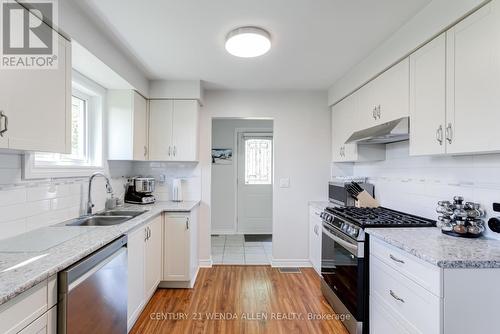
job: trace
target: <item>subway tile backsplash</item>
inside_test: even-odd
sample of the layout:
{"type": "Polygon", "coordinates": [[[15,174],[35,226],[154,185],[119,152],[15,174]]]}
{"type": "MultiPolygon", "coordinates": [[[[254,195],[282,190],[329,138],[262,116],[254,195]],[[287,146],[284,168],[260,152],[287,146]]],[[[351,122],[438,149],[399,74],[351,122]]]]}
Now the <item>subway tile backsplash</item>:
{"type": "MultiPolygon", "coordinates": [[[[22,180],[22,154],[0,154],[0,240],[38,228],[59,223],[79,216],[84,213],[87,198],[88,184],[88,178],[71,178],[44,180],[22,180]]],[[[196,164],[145,162],[111,161],[107,170],[112,178],[112,185],[116,196],[122,199],[125,191],[125,184],[128,177],[136,175],[151,176],[157,180],[156,197],[161,201],[171,199],[171,184],[173,178],[183,178],[183,195],[185,200],[199,200],[201,196],[201,182],[199,170],[196,164]],[[160,175],[165,175],[165,183],[160,183],[160,175]]],[[[92,196],[96,211],[104,209],[106,196],[104,179],[96,177],[92,192],[92,196]]]]}
{"type": "MultiPolygon", "coordinates": [[[[386,161],[363,163],[355,163],[352,167],[354,176],[366,176],[375,186],[376,197],[383,206],[437,220],[436,205],[439,200],[451,200],[454,195],[463,195],[467,201],[479,202],[487,211],[487,219],[492,216],[499,215],[492,211],[492,202],[500,202],[500,154],[466,156],[410,157],[408,141],[387,145],[386,161]]],[[[500,239],[500,234],[494,233],[487,229],[488,236],[500,239]]],[[[333,176],[338,169],[332,168],[333,176]]]]}

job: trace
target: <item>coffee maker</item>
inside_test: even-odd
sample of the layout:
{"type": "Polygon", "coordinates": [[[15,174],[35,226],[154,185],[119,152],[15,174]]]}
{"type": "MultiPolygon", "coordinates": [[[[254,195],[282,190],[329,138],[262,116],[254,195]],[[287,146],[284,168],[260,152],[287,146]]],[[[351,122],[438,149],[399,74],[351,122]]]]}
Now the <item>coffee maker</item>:
{"type": "Polygon", "coordinates": [[[153,204],[156,200],[155,196],[152,194],[155,189],[155,178],[132,177],[134,178],[129,179],[127,184],[127,188],[124,199],[125,203],[136,204],[153,204]]]}

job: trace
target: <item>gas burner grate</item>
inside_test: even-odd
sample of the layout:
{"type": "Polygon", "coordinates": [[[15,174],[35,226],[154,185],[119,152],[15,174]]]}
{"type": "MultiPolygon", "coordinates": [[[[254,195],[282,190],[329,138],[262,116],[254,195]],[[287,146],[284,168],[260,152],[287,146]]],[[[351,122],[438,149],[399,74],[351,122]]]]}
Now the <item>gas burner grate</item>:
{"type": "Polygon", "coordinates": [[[331,207],[326,209],[326,211],[334,215],[347,220],[362,227],[416,227],[435,226],[436,221],[417,216],[382,207],[374,208],[341,207],[331,207]]]}

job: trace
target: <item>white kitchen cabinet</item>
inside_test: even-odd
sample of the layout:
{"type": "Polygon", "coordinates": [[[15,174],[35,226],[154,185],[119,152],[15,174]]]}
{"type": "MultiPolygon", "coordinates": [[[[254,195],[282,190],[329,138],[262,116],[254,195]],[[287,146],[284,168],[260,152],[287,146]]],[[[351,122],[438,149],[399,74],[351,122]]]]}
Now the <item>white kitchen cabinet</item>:
{"type": "Polygon", "coordinates": [[[444,136],[446,125],[446,35],[443,33],[425,45],[410,56],[410,155],[427,155],[442,154],[446,153],[446,142],[444,136]]]}
{"type": "Polygon", "coordinates": [[[110,160],[147,160],[148,156],[148,121],[147,100],[137,92],[132,90],[108,90],[107,100],[108,106],[108,154],[110,160]]]}
{"type": "Polygon", "coordinates": [[[165,214],[164,227],[164,257],[162,287],[193,287],[198,269],[197,240],[197,210],[195,209],[189,213],[169,213],[165,214]]]}
{"type": "Polygon", "coordinates": [[[145,306],[156,290],[160,281],[162,272],[162,243],[163,239],[162,230],[162,216],[159,216],[128,235],[127,250],[128,248],[128,304],[127,309],[128,329],[130,330],[145,306]]]}
{"type": "Polygon", "coordinates": [[[405,59],[396,64],[365,85],[358,91],[359,99],[358,103],[359,113],[359,120],[358,125],[354,128],[357,130],[368,128],[400,118],[409,116],[409,58],[405,59]]]}
{"type": "Polygon", "coordinates": [[[500,134],[498,127],[500,120],[500,2],[496,0],[489,3],[447,31],[447,123],[445,136],[448,143],[447,152],[453,154],[492,152],[500,150],[500,134]]]}
{"type": "Polygon", "coordinates": [[[0,147],[19,150],[65,153],[71,153],[71,43],[62,36],[57,35],[58,51],[58,67],[54,69],[20,69],[2,70],[0,77],[0,110],[3,114],[0,120],[0,130],[6,130],[0,138],[0,147]]]}
{"type": "Polygon", "coordinates": [[[197,100],[150,100],[149,144],[150,152],[149,159],[163,161],[198,161],[198,123],[199,105],[197,100]]]}
{"type": "Polygon", "coordinates": [[[57,307],[52,307],[49,311],[45,313],[19,332],[19,334],[57,334],[57,307]]]}
{"type": "Polygon", "coordinates": [[[359,114],[357,93],[354,93],[338,103],[332,108],[332,162],[339,162],[373,161],[385,159],[385,145],[361,145],[354,143],[345,143],[359,125],[359,114]]]}
{"type": "Polygon", "coordinates": [[[128,235],[127,247],[128,253],[128,298],[127,315],[128,329],[130,330],[141,312],[145,302],[145,290],[144,292],[145,282],[144,278],[145,270],[145,253],[146,231],[144,227],[139,228],[141,229],[136,230],[128,235]]]}
{"type": "Polygon", "coordinates": [[[145,291],[146,299],[149,299],[155,292],[161,280],[162,274],[162,247],[163,233],[162,235],[163,221],[162,216],[159,216],[146,226],[147,237],[145,245],[145,291]]]}
{"type": "Polygon", "coordinates": [[[446,334],[489,333],[496,325],[497,310],[500,306],[500,292],[494,288],[500,278],[500,268],[442,268],[429,263],[382,240],[375,237],[370,237],[370,287],[369,298],[370,334],[396,334],[405,333],[446,334]],[[463,288],[471,284],[475,287],[470,289],[463,288]],[[470,282],[481,282],[476,284],[470,282]]]}
{"type": "Polygon", "coordinates": [[[320,218],[321,210],[313,206],[309,206],[309,253],[310,261],[313,267],[318,274],[321,275],[321,258],[322,236],[322,219],[320,218]]]}

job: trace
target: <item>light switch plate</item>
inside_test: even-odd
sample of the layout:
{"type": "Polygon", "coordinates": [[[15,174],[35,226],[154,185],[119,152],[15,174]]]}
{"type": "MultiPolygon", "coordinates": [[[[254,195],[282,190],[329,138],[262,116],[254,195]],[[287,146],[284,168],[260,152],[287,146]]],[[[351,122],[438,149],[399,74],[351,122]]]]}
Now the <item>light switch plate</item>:
{"type": "Polygon", "coordinates": [[[280,188],[289,188],[290,186],[290,178],[288,177],[284,178],[280,178],[279,183],[280,188]]]}

